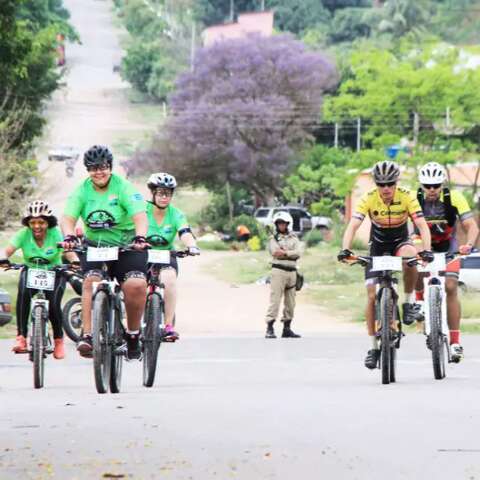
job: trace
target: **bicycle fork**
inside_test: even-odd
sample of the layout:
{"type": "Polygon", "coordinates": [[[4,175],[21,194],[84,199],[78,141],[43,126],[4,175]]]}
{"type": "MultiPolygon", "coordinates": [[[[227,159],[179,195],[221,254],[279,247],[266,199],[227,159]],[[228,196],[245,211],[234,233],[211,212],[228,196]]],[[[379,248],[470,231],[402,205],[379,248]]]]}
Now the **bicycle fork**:
{"type": "Polygon", "coordinates": [[[49,302],[47,299],[36,298],[32,303],[30,317],[31,315],[32,325],[30,336],[30,345],[29,352],[30,360],[33,361],[33,350],[32,346],[34,341],[33,337],[35,318],[33,312],[38,308],[42,308],[42,319],[43,323],[42,336],[42,343],[44,350],[43,356],[46,357],[46,354],[51,354],[53,350],[52,342],[48,333],[49,302]]]}
{"type": "MultiPolygon", "coordinates": [[[[430,298],[429,300],[430,292],[429,294],[431,288],[439,288],[441,300],[441,333],[448,345],[448,336],[449,328],[447,318],[447,307],[445,289],[445,279],[435,276],[433,277],[428,277],[424,279],[424,321],[425,335],[429,338],[431,331],[430,298]]],[[[447,348],[448,362],[451,363],[451,353],[449,348],[447,348]]]]}

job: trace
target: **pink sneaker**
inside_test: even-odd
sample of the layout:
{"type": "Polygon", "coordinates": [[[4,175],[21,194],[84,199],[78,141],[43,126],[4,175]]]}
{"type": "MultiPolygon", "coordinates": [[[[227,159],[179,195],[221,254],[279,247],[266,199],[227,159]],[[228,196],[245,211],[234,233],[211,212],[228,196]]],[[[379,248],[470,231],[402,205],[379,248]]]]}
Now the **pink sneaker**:
{"type": "Polygon", "coordinates": [[[174,330],[172,325],[168,324],[165,327],[163,337],[163,341],[166,342],[174,342],[178,340],[179,338],[179,334],[174,330]]]}

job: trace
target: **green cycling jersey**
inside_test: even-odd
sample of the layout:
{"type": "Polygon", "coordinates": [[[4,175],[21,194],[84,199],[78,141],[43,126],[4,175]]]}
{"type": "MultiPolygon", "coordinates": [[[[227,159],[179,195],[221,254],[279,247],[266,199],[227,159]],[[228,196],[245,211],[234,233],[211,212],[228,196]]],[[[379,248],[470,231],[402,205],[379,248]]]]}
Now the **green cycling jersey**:
{"type": "Polygon", "coordinates": [[[137,213],[145,212],[146,206],[143,197],[130,182],[115,174],[112,174],[107,189],[103,192],[96,191],[90,178],[83,181],[68,197],[64,215],[76,219],[81,218],[86,226],[85,236],[87,240],[100,246],[118,246],[130,243],[135,235],[135,228],[132,218],[137,213]]]}
{"type": "Polygon", "coordinates": [[[154,205],[150,201],[147,205],[147,214],[149,227],[147,237],[156,236],[161,236],[165,241],[165,245],[152,246],[154,249],[165,250],[173,250],[175,238],[179,231],[184,228],[188,228],[188,223],[184,214],[178,209],[172,205],[168,205],[166,209],[165,216],[161,224],[158,224],[153,214],[154,205]]]}
{"type": "Polygon", "coordinates": [[[24,227],[13,236],[9,242],[15,249],[21,249],[24,259],[24,263],[29,267],[35,268],[36,267],[50,269],[57,265],[61,264],[61,255],[63,250],[56,245],[64,240],[59,227],[48,228],[46,232],[46,237],[42,246],[38,245],[34,238],[32,229],[28,227],[24,227]],[[41,258],[50,263],[43,265],[30,260],[34,258],[41,258]]]}

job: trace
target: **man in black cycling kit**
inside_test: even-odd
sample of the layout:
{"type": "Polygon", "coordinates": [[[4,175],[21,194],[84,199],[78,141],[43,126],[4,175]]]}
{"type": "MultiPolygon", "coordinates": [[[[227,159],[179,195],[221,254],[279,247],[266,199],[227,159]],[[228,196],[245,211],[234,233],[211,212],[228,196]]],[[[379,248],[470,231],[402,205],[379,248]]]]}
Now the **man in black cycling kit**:
{"type": "MultiPolygon", "coordinates": [[[[64,236],[64,248],[73,248],[76,244],[75,227],[78,217],[82,219],[86,227],[84,239],[87,245],[97,247],[118,247],[133,244],[134,251],[120,252],[118,260],[108,262],[110,274],[121,284],[124,295],[127,318],[127,355],[129,359],[138,359],[141,355],[139,340],[140,322],[144,311],[146,296],[146,277],[147,255],[144,249],[147,245],[145,238],[148,228],[145,201],[130,182],[112,172],[113,156],[107,147],[95,145],[84,154],[84,163],[89,175],[71,194],[68,198],[61,224],[64,236]]],[[[82,356],[90,357],[92,353],[91,320],[92,296],[92,284],[102,280],[101,261],[87,261],[86,255],[80,255],[82,268],[85,273],[82,298],[82,318],[84,329],[83,335],[76,348],[82,356]]]]}

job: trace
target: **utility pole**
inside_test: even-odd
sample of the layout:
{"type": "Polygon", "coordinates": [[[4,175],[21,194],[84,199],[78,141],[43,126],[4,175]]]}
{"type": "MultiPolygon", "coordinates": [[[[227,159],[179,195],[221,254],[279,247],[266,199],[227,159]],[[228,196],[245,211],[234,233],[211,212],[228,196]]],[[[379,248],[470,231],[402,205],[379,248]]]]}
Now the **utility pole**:
{"type": "Polygon", "coordinates": [[[261,11],[265,11],[265,0],[261,0],[261,11]]]}
{"type": "Polygon", "coordinates": [[[338,148],[338,142],[339,126],[337,122],[335,123],[334,138],[334,148],[338,148]]]}
{"type": "Polygon", "coordinates": [[[420,128],[420,121],[419,114],[416,112],[414,112],[413,127],[413,137],[414,145],[417,146],[420,128]]]}
{"type": "Polygon", "coordinates": [[[233,22],[234,20],[234,9],[235,11],[234,4],[234,0],[230,0],[230,21],[233,22]]]}
{"type": "Polygon", "coordinates": [[[361,148],[361,118],[358,118],[357,121],[357,152],[360,152],[361,148]]]}

